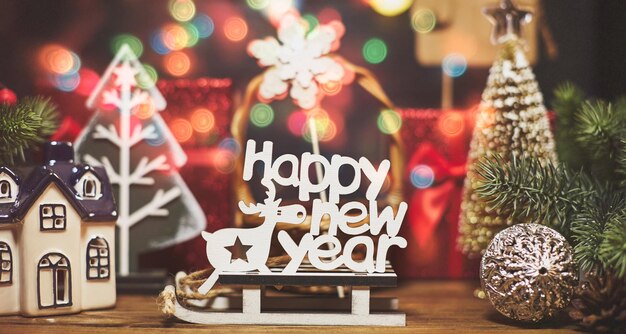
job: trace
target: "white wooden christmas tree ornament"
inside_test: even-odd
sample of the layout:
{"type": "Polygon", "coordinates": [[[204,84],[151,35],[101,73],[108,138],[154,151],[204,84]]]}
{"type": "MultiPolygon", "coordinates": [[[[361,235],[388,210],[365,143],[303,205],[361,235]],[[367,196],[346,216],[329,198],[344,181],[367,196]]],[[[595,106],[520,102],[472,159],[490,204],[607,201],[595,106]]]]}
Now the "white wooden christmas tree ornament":
{"type": "MultiPolygon", "coordinates": [[[[203,294],[209,293],[217,283],[225,285],[244,285],[241,302],[227,299],[226,306],[242,305],[242,312],[225,312],[214,309],[210,311],[197,311],[183,306],[176,299],[174,316],[186,321],[205,324],[249,324],[405,326],[405,314],[389,313],[397,303],[377,301],[376,306],[388,313],[371,313],[369,290],[373,286],[396,286],[396,276],[386,259],[388,250],[393,247],[405,248],[408,242],[398,234],[408,206],[403,201],[395,212],[390,205],[380,210],[377,199],[391,164],[385,159],[377,168],[366,158],[355,159],[335,154],[330,160],[318,154],[305,153],[300,157],[288,154],[273,159],[273,144],[267,141],[259,148],[254,140],[249,140],[246,146],[243,181],[251,181],[257,164],[263,164],[262,184],[268,189],[263,203],[238,203],[240,210],[247,215],[257,215],[265,221],[255,228],[227,228],[211,233],[202,232],[207,243],[206,250],[207,257],[214,270],[197,291],[203,294]],[[345,299],[326,299],[331,305],[321,303],[317,298],[310,298],[318,312],[302,310],[302,300],[265,296],[263,286],[293,286],[330,285],[351,287],[351,301],[348,306],[345,299]],[[283,265],[267,267],[267,263],[273,234],[277,223],[301,224],[310,216],[310,231],[299,240],[294,240],[286,230],[279,231],[277,240],[292,260],[283,265]],[[311,212],[307,212],[302,204],[281,205],[282,200],[276,197],[276,185],[298,188],[300,201],[310,201],[311,197],[328,191],[328,201],[313,199],[311,212]],[[342,198],[355,192],[363,182],[368,184],[366,194],[367,204],[355,201],[339,204],[342,198]],[[323,178],[313,183],[308,176],[309,167],[318,163],[324,168],[323,178]],[[347,167],[354,169],[354,178],[348,183],[339,181],[339,169],[347,167]],[[355,260],[352,254],[357,246],[366,247],[365,259],[355,260]],[[327,234],[321,232],[321,222],[324,215],[331,217],[327,234]],[[290,175],[279,174],[280,167],[286,164],[292,166],[290,175]],[[340,232],[350,237],[344,244],[337,236],[340,232]],[[273,310],[272,306],[292,310],[280,312],[273,310]],[[338,304],[344,306],[343,312],[339,312],[338,304]],[[327,313],[337,308],[338,312],[327,313]]],[[[165,289],[171,292],[174,288],[165,289]]]]}
{"type": "Polygon", "coordinates": [[[117,222],[119,241],[119,275],[125,276],[138,271],[138,255],[147,250],[158,249],[186,241],[198,235],[207,226],[204,213],[176,170],[186,163],[186,155],[158,113],[166,107],[166,102],[128,45],[123,44],[87,101],[87,107],[96,110],[92,119],[76,141],[78,159],[94,165],[100,165],[104,167],[117,191],[116,198],[119,209],[119,218],[117,222]]]}

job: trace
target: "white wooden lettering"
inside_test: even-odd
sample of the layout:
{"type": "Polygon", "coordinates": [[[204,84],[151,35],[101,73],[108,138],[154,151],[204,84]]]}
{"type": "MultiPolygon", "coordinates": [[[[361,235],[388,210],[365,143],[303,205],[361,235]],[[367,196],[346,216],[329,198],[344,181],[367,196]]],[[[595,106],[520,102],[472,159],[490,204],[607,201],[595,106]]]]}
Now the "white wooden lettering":
{"type": "Polygon", "coordinates": [[[266,198],[263,203],[255,204],[239,203],[240,210],[245,214],[257,214],[265,221],[255,228],[227,228],[212,233],[202,232],[207,244],[207,256],[215,271],[199,289],[201,293],[207,293],[216,282],[221,272],[237,272],[258,271],[262,273],[271,273],[266,265],[269,254],[271,238],[277,223],[301,224],[308,214],[301,204],[281,206],[281,199],[276,199],[275,185],[297,187],[300,201],[309,201],[312,194],[318,194],[324,191],[329,191],[329,202],[313,199],[310,230],[297,242],[285,231],[278,232],[278,241],[291,259],[281,274],[295,274],[307,255],[312,266],[323,271],[331,271],[343,265],[355,272],[384,272],[387,253],[391,246],[402,248],[407,246],[406,240],[398,235],[408,204],[401,202],[396,213],[390,205],[379,211],[377,199],[390,169],[390,162],[384,159],[377,168],[367,159],[362,157],[358,161],[349,157],[334,155],[330,161],[321,155],[304,153],[299,160],[295,155],[287,154],[272,160],[273,146],[272,142],[264,142],[261,150],[256,152],[256,141],[248,140],[246,147],[243,172],[243,179],[248,182],[254,175],[254,166],[258,161],[264,164],[264,170],[261,183],[268,189],[266,198]],[[364,176],[370,183],[366,192],[367,205],[357,201],[348,202],[340,206],[341,197],[354,193],[361,184],[364,176]],[[310,167],[318,163],[324,168],[324,176],[315,183],[309,178],[310,167]],[[345,185],[340,182],[339,172],[342,167],[354,170],[354,177],[345,185]],[[354,249],[360,245],[365,248],[365,258],[356,262],[353,257],[354,249]],[[327,234],[321,234],[321,221],[326,216],[330,219],[327,234]],[[339,231],[350,237],[344,246],[337,237],[339,231]],[[373,235],[379,235],[377,248],[373,240],[373,235]],[[285,175],[280,174],[281,168],[289,172],[285,175]],[[369,223],[362,223],[369,214],[369,223]]]}

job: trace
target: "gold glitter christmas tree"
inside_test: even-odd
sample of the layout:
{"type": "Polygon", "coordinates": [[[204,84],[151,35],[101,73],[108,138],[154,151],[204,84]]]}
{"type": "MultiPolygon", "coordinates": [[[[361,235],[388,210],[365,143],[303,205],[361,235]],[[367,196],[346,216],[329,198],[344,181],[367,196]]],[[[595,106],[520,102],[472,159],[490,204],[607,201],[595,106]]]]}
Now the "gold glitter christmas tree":
{"type": "Polygon", "coordinates": [[[533,156],[543,160],[555,161],[556,157],[553,136],[550,130],[546,109],[543,103],[543,98],[537,82],[523,50],[523,41],[518,38],[522,24],[529,21],[531,13],[519,10],[509,1],[502,1],[499,7],[485,9],[485,13],[494,25],[492,41],[500,45],[500,50],[496,60],[492,66],[479,110],[468,157],[468,175],[465,182],[461,209],[459,247],[466,254],[479,254],[484,251],[495,234],[505,228],[518,222],[507,216],[501,216],[477,195],[475,189],[481,182],[477,174],[473,172],[479,159],[498,155],[506,161],[512,156],[533,156]]]}

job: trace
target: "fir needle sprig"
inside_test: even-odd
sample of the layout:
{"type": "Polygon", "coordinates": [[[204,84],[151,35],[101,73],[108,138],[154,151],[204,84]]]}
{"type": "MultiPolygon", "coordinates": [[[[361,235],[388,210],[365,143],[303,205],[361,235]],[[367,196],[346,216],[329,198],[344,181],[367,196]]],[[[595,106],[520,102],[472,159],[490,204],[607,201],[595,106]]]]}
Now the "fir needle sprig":
{"type": "Polygon", "coordinates": [[[35,148],[56,131],[58,123],[58,118],[57,107],[51,102],[49,98],[36,97],[32,98],[26,98],[15,105],[4,104],[0,105],[0,165],[12,165],[26,160],[26,152],[35,148]]]}

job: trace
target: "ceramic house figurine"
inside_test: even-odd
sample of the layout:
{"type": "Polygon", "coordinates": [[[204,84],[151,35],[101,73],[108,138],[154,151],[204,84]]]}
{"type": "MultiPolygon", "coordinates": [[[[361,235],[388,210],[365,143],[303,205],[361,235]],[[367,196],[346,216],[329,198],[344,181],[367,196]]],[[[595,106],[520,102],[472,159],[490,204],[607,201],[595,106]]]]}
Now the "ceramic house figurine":
{"type": "Polygon", "coordinates": [[[60,142],[47,143],[45,154],[46,164],[29,170],[14,170],[0,166],[0,315],[19,314],[26,316],[36,316],[66,314],[114,306],[116,299],[115,276],[115,225],[117,213],[108,177],[103,168],[73,164],[74,154],[71,144],[60,142]]]}

